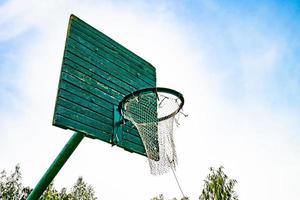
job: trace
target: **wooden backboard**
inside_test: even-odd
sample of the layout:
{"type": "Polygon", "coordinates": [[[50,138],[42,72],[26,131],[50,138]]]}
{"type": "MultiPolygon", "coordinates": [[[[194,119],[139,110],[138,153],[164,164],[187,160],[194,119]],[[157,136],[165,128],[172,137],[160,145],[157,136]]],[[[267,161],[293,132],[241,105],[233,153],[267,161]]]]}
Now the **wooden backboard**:
{"type": "Polygon", "coordinates": [[[152,87],[156,87],[156,70],[152,65],[110,38],[75,16],[71,15],[69,22],[62,65],[55,108],[53,120],[53,125],[59,127],[84,133],[88,137],[99,139],[106,142],[117,145],[129,151],[145,155],[145,148],[137,131],[132,124],[128,122],[123,126],[121,136],[118,140],[113,140],[114,128],[115,109],[125,96],[137,90],[152,87]]]}

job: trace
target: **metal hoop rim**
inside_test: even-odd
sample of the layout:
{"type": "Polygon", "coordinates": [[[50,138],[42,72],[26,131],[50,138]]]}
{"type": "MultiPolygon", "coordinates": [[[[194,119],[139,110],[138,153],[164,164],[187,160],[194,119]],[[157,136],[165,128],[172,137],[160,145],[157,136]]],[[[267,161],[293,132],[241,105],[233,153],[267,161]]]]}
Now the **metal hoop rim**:
{"type": "Polygon", "coordinates": [[[181,110],[184,104],[184,99],[183,95],[179,92],[175,90],[167,88],[161,87],[155,87],[153,88],[146,88],[139,90],[133,92],[125,96],[118,106],[119,111],[123,116],[123,108],[125,104],[130,98],[135,97],[142,93],[150,93],[152,92],[158,94],[158,92],[168,93],[173,95],[179,98],[181,102],[177,109],[169,115],[159,118],[158,121],[162,121],[174,116],[181,110]]]}

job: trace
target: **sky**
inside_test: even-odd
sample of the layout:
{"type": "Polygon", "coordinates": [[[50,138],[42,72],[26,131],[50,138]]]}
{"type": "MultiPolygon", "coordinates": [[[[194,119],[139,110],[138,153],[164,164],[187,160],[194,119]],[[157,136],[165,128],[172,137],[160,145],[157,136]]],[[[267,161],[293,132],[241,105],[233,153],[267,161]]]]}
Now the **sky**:
{"type": "MultiPolygon", "coordinates": [[[[181,92],[185,98],[184,110],[188,117],[180,119],[180,126],[174,130],[178,161],[177,174],[184,193],[192,199],[197,199],[203,187],[203,181],[209,172],[209,167],[224,166],[226,175],[238,181],[236,190],[241,200],[264,200],[299,199],[300,157],[300,1],[232,1],[198,0],[110,1],[62,1],[12,0],[0,2],[0,169],[12,170],[16,164],[20,163],[24,185],[34,186],[71,136],[73,132],[51,126],[68,21],[70,14],[74,14],[145,59],[156,67],[158,86],[172,88],[181,92]]],[[[161,176],[151,176],[146,158],[123,150],[98,140],[84,139],[54,180],[55,187],[71,186],[80,175],[93,186],[99,199],[127,199],[136,200],[149,199],[161,193],[167,198],[180,197],[180,192],[171,173],[161,176]]]]}

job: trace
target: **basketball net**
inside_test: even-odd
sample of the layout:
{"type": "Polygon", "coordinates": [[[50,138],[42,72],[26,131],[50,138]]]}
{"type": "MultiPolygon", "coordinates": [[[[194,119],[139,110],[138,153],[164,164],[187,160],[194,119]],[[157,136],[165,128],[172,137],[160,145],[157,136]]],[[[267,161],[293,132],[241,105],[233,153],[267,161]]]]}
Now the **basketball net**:
{"type": "Polygon", "coordinates": [[[160,175],[168,172],[170,168],[175,169],[177,164],[177,158],[173,134],[173,128],[175,117],[177,112],[173,115],[174,111],[178,110],[181,103],[181,100],[176,96],[171,94],[160,92],[152,92],[150,93],[141,93],[134,97],[130,98],[124,103],[122,111],[124,118],[131,121],[137,129],[144,144],[149,163],[151,174],[156,175],[160,175]]]}

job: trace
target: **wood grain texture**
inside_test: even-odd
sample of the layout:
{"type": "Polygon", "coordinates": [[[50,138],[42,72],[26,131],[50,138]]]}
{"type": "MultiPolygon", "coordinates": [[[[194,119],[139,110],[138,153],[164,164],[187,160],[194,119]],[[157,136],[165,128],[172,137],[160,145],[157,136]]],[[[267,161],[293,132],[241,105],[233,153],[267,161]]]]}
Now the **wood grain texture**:
{"type": "MultiPolygon", "coordinates": [[[[156,70],[152,65],[110,38],[78,18],[73,15],[70,18],[65,47],[56,102],[55,110],[53,120],[53,125],[63,128],[81,132],[89,137],[98,139],[110,143],[112,142],[114,110],[114,106],[118,105],[125,96],[137,90],[150,87],[156,87],[156,70]]],[[[115,144],[128,151],[140,154],[145,156],[145,151],[144,146],[136,128],[129,122],[122,127],[122,136],[120,144],[115,144]]]]}

